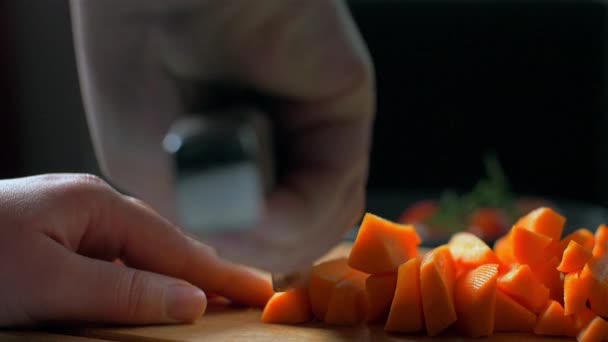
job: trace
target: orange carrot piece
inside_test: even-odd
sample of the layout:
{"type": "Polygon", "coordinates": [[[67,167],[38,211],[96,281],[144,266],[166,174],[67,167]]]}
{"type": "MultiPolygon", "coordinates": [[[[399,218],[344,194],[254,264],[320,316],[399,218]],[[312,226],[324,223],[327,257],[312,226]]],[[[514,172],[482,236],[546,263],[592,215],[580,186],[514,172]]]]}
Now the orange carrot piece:
{"type": "Polygon", "coordinates": [[[605,256],[608,249],[608,226],[604,225],[600,225],[595,233],[595,242],[594,247],[592,252],[593,256],[598,257],[605,256]]]}
{"type": "Polygon", "coordinates": [[[566,249],[570,241],[574,241],[578,243],[592,252],[595,242],[595,238],[593,233],[589,230],[585,228],[580,228],[566,236],[560,241],[560,245],[562,252],[566,249]]]}
{"type": "Polygon", "coordinates": [[[587,249],[578,243],[574,241],[570,241],[568,245],[563,254],[561,262],[557,269],[561,272],[565,273],[578,271],[582,270],[586,263],[591,259],[592,255],[591,251],[587,249]]]}
{"type": "Polygon", "coordinates": [[[589,324],[586,328],[579,333],[577,337],[577,341],[582,342],[591,342],[604,341],[608,340],[608,322],[601,317],[595,317],[589,324]]]}
{"type": "Polygon", "coordinates": [[[432,250],[424,256],[421,262],[420,273],[420,280],[422,299],[422,303],[425,320],[426,329],[429,336],[436,336],[447,328],[456,321],[457,317],[454,305],[454,298],[453,294],[456,272],[456,268],[448,245],[442,245],[432,250]]]}
{"type": "Polygon", "coordinates": [[[367,320],[371,322],[377,322],[386,319],[395,293],[397,281],[397,273],[392,274],[380,275],[371,275],[367,278],[365,287],[369,305],[367,315],[367,320]]]}
{"type": "Polygon", "coordinates": [[[325,317],[325,323],[335,325],[355,325],[361,323],[365,320],[368,304],[365,289],[365,283],[368,276],[361,272],[355,272],[337,283],[332,292],[325,317]]]}
{"type": "Polygon", "coordinates": [[[411,258],[418,256],[418,246],[421,242],[420,238],[415,229],[412,225],[403,225],[385,219],[370,213],[366,213],[349,256],[348,262],[349,266],[360,271],[371,274],[377,274],[395,272],[401,264],[411,258]]]}
{"type": "Polygon", "coordinates": [[[458,269],[470,270],[484,264],[502,264],[492,249],[482,240],[474,234],[466,232],[460,232],[453,235],[448,244],[455,263],[458,269]]]}
{"type": "Polygon", "coordinates": [[[532,211],[520,219],[516,224],[516,225],[545,236],[553,240],[559,241],[561,237],[566,220],[564,217],[552,209],[547,207],[541,207],[532,211]]]}
{"type": "Polygon", "coordinates": [[[454,293],[455,306],[458,319],[456,323],[462,333],[470,337],[492,336],[495,323],[496,286],[499,264],[485,264],[471,270],[456,281],[454,293]]]}
{"type": "Polygon", "coordinates": [[[564,304],[565,314],[568,315],[575,314],[585,310],[589,289],[590,282],[581,278],[579,272],[573,272],[565,275],[564,284],[564,304]]]}
{"type": "Polygon", "coordinates": [[[590,307],[597,315],[604,317],[608,317],[608,254],[607,256],[596,258],[592,258],[583,269],[579,277],[589,282],[588,297],[590,307]]]}
{"type": "Polygon", "coordinates": [[[510,271],[500,276],[497,282],[498,288],[522,305],[535,313],[539,313],[543,310],[549,299],[550,294],[550,290],[541,283],[534,275],[528,265],[514,265],[510,271]]]}
{"type": "Polygon", "coordinates": [[[349,267],[346,258],[336,258],[338,259],[329,260],[318,264],[313,267],[311,272],[308,289],[312,310],[318,320],[324,320],[325,316],[332,292],[337,283],[357,271],[349,267]]]}
{"type": "Polygon", "coordinates": [[[514,263],[515,259],[513,255],[513,249],[511,235],[509,232],[508,234],[496,240],[494,247],[494,251],[499,260],[504,264],[507,265],[514,263]]]}
{"type": "Polygon", "coordinates": [[[500,290],[496,290],[496,295],[494,329],[495,332],[518,332],[527,333],[532,332],[536,324],[536,315],[504,293],[500,290]]]}
{"type": "Polygon", "coordinates": [[[550,298],[562,304],[564,295],[563,291],[564,285],[561,273],[557,269],[560,262],[559,258],[553,255],[549,260],[529,265],[535,277],[546,287],[550,290],[550,298]]]}
{"type": "Polygon", "coordinates": [[[424,328],[424,321],[422,305],[422,298],[420,286],[420,272],[421,258],[415,258],[409,260],[399,267],[397,285],[394,298],[391,306],[389,315],[384,330],[390,332],[395,332],[410,333],[422,331],[424,328]]]}
{"type": "Polygon", "coordinates": [[[313,314],[310,305],[307,288],[296,288],[298,289],[289,290],[285,292],[279,292],[274,294],[267,303],[263,311],[261,319],[262,323],[289,324],[296,324],[308,322],[313,319],[313,314]]]}
{"type": "Polygon", "coordinates": [[[566,336],[575,337],[577,333],[574,323],[574,321],[571,316],[566,316],[563,308],[558,302],[551,300],[549,304],[545,309],[538,317],[537,323],[534,329],[534,333],[538,335],[559,336],[566,336]]]}
{"type": "Polygon", "coordinates": [[[549,245],[545,248],[544,253],[548,259],[549,258],[555,257],[559,260],[557,261],[561,260],[564,250],[561,245],[561,241],[552,240],[549,245]]]}
{"type": "Polygon", "coordinates": [[[583,310],[572,315],[576,329],[579,333],[588,326],[591,321],[596,317],[599,317],[593,311],[586,307],[583,310]]]}
{"type": "Polygon", "coordinates": [[[511,230],[513,251],[514,258],[518,263],[525,264],[534,264],[542,261],[548,257],[545,249],[550,246],[551,242],[550,238],[546,236],[527,229],[517,226],[511,230]]]}

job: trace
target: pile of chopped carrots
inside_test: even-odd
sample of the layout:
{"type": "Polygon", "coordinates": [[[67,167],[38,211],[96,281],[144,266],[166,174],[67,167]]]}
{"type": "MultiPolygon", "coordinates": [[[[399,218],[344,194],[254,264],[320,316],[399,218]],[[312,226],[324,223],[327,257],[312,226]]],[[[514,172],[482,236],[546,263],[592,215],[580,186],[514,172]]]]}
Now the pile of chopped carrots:
{"type": "Polygon", "coordinates": [[[501,332],[527,333],[545,336],[576,337],[578,341],[608,341],[608,292],[608,226],[601,224],[594,233],[584,227],[562,238],[566,218],[549,207],[539,207],[519,219],[506,235],[497,240],[493,248],[472,233],[458,232],[448,242],[423,254],[419,253],[420,239],[413,226],[396,223],[369,213],[365,215],[349,256],[325,261],[314,266],[307,287],[276,293],[267,304],[262,315],[262,323],[298,324],[316,320],[333,325],[383,324],[385,331],[393,333],[415,333],[436,336],[448,331],[455,332],[467,337],[486,337],[501,332]]]}

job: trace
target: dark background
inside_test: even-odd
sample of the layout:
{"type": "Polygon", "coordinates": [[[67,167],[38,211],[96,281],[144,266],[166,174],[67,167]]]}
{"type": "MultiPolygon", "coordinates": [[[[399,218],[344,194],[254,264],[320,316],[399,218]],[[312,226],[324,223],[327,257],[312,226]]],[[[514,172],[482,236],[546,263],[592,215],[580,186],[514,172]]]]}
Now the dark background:
{"type": "MultiPolygon", "coordinates": [[[[350,1],[351,8],[374,58],[378,85],[378,112],[375,128],[369,185],[370,192],[436,191],[447,187],[466,190],[484,175],[482,159],[485,151],[496,151],[508,177],[517,193],[568,198],[608,206],[608,120],[606,112],[606,47],[608,40],[605,5],[595,1],[350,1]]],[[[47,172],[99,172],[93,154],[79,94],[67,0],[0,0],[0,177],[12,177],[47,172]]]]}

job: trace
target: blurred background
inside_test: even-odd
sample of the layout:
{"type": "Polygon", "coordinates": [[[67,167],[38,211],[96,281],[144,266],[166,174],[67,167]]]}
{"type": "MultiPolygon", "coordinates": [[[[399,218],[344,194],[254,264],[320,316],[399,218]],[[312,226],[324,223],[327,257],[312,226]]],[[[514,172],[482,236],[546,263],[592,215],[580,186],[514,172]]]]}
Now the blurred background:
{"type": "MultiPolygon", "coordinates": [[[[517,194],[569,201],[596,208],[608,206],[608,172],[607,55],[608,37],[606,4],[602,1],[428,1],[371,0],[348,2],[374,58],[377,73],[378,105],[369,182],[369,209],[395,219],[410,202],[423,198],[435,198],[447,188],[462,192],[470,190],[486,173],[482,159],[487,152],[495,153],[513,191],[517,194]]],[[[79,93],[67,0],[0,0],[0,147],[0,178],[13,177],[48,172],[99,172],[93,153],[79,93]]]]}

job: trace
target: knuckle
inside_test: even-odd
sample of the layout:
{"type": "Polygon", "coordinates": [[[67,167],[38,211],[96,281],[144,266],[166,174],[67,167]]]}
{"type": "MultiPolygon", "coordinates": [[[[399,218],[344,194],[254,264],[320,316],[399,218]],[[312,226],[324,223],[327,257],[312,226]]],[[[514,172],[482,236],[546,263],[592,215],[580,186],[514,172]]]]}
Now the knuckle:
{"type": "Polygon", "coordinates": [[[106,181],[105,181],[97,175],[84,173],[85,174],[77,174],[73,176],[73,180],[74,186],[80,187],[91,188],[100,188],[105,189],[109,188],[109,186],[106,181]]]}
{"type": "Polygon", "coordinates": [[[58,182],[55,183],[55,190],[60,196],[69,200],[75,200],[81,202],[88,203],[87,199],[98,198],[100,194],[109,193],[111,188],[105,181],[96,175],[88,174],[74,174],[66,176],[58,182]]]}
{"type": "Polygon", "coordinates": [[[128,201],[139,207],[145,208],[145,209],[150,211],[156,213],[156,210],[148,203],[138,198],[126,195],[122,196],[128,201]]]}
{"type": "Polygon", "coordinates": [[[101,190],[105,191],[111,188],[104,180],[97,176],[92,174],[83,173],[81,174],[55,174],[43,175],[42,178],[43,183],[48,184],[53,192],[65,193],[99,191],[101,190]]]}

